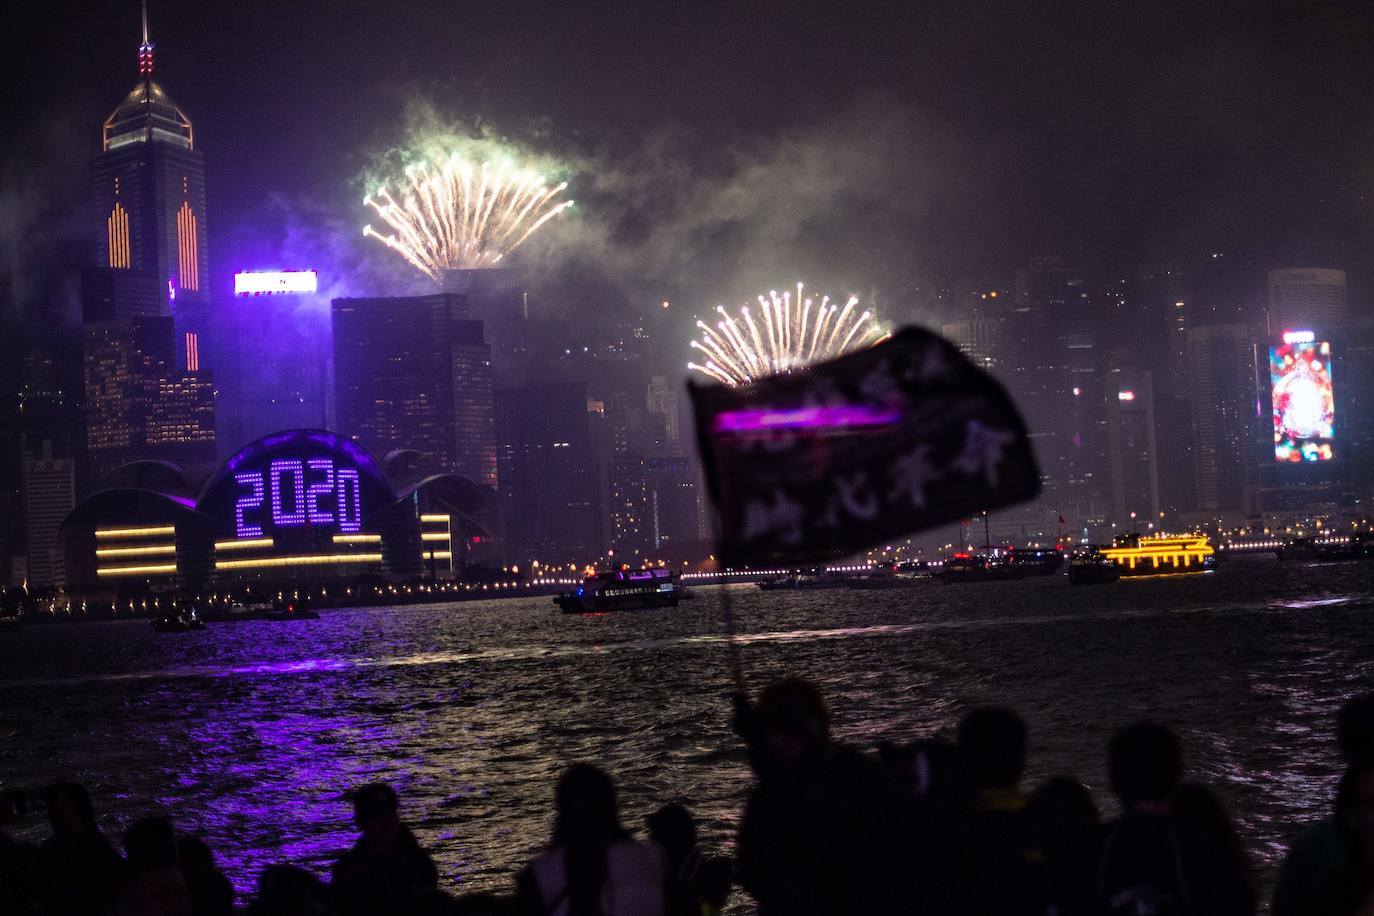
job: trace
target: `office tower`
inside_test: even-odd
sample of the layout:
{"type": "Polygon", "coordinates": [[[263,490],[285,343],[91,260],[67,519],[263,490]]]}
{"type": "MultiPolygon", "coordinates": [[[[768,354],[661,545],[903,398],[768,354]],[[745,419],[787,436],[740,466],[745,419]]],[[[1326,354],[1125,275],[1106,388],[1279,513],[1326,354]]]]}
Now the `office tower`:
{"type": "Polygon", "coordinates": [[[498,483],[491,348],[484,339],[482,321],[460,320],[454,323],[454,341],[452,357],[454,387],[455,465],[457,472],[494,491],[498,483]]]}
{"type": "MultiPolygon", "coordinates": [[[[330,425],[326,414],[331,315],[327,302],[307,290],[290,290],[280,294],[264,295],[240,294],[216,307],[214,340],[220,345],[215,378],[221,397],[217,419],[222,456],[264,435],[288,429],[324,428],[330,425]]],[[[241,273],[236,276],[236,287],[268,282],[272,273],[241,273]]]]}
{"type": "Polygon", "coordinates": [[[1289,268],[1270,271],[1268,275],[1269,321],[1270,335],[1276,337],[1286,330],[1300,329],[1317,331],[1318,335],[1329,334],[1332,326],[1342,323],[1347,318],[1347,298],[1346,275],[1344,270],[1320,268],[1289,268]]]}
{"type": "Polygon", "coordinates": [[[154,79],[154,47],[149,38],[145,9],[142,42],[138,51],[138,82],[103,124],[102,148],[94,160],[95,196],[98,212],[99,265],[115,269],[147,272],[156,280],[161,314],[173,314],[175,302],[202,299],[209,287],[204,160],[201,152],[195,149],[192,123],[154,79]]]}
{"type": "Polygon", "coordinates": [[[207,374],[181,371],[175,367],[173,319],[169,316],[147,316],[85,324],[83,332],[83,359],[86,399],[86,443],[92,483],[99,486],[108,473],[121,465],[136,460],[167,460],[181,465],[206,463],[214,458],[214,387],[207,374]]]}
{"type": "Polygon", "coordinates": [[[978,367],[987,371],[995,371],[999,365],[998,352],[1002,322],[1000,318],[988,316],[962,319],[942,325],[941,333],[978,367]]]}
{"type": "Polygon", "coordinates": [[[646,405],[648,410],[663,416],[666,438],[674,447],[681,448],[681,425],[679,421],[679,388],[669,385],[666,376],[652,376],[647,391],[646,405]]]}
{"type": "Polygon", "coordinates": [[[1257,385],[1256,349],[1246,325],[1231,324],[1193,328],[1188,331],[1189,366],[1188,379],[1191,390],[1194,472],[1198,508],[1206,511],[1233,512],[1245,510],[1248,492],[1257,482],[1258,458],[1264,434],[1260,428],[1261,400],[1257,385]]]}
{"type": "Polygon", "coordinates": [[[165,315],[163,299],[157,277],[152,271],[104,267],[85,269],[82,274],[81,293],[83,323],[94,323],[146,316],[165,315]]]}
{"type": "Polygon", "coordinates": [[[496,390],[495,405],[499,490],[509,560],[522,564],[536,559],[545,565],[572,562],[586,562],[595,555],[595,516],[593,508],[593,458],[588,426],[586,386],[581,383],[555,383],[496,390]]]}
{"type": "Polygon", "coordinates": [[[397,448],[411,448],[430,454],[441,470],[456,473],[458,445],[455,418],[455,322],[466,319],[466,303],[460,295],[438,294],[428,296],[332,300],[331,314],[333,331],[335,430],[352,438],[380,457],[397,448]]]}
{"type": "Polygon", "coordinates": [[[1102,338],[1106,335],[1100,301],[1094,297],[1084,272],[1067,267],[1059,258],[1041,258],[1016,273],[1015,293],[1001,328],[1005,357],[1000,374],[1025,420],[1041,469],[1044,488],[1039,504],[1069,518],[1074,526],[1099,524],[1110,511],[1104,419],[1102,338]]]}
{"type": "Polygon", "coordinates": [[[1107,439],[1111,473],[1112,514],[1119,530],[1145,530],[1159,518],[1160,507],[1156,425],[1152,373],[1148,370],[1126,368],[1110,371],[1106,394],[1107,439]]]}
{"type": "Polygon", "coordinates": [[[528,339],[529,293],[518,271],[506,268],[451,269],[445,272],[442,286],[445,292],[464,297],[467,304],[467,317],[481,321],[490,347],[494,382],[497,388],[516,388],[526,382],[528,365],[528,339]]]}
{"type": "Polygon", "coordinates": [[[27,578],[31,588],[46,589],[62,586],[65,581],[62,553],[58,540],[58,531],[62,522],[75,506],[75,464],[73,460],[53,457],[49,448],[42,457],[25,460],[23,465],[25,520],[28,550],[27,578]]]}

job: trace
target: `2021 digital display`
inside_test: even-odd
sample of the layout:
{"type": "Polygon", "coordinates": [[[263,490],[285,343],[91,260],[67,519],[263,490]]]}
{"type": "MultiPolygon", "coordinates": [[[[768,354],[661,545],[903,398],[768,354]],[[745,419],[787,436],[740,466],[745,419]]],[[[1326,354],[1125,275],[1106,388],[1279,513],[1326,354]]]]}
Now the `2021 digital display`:
{"type": "Polygon", "coordinates": [[[1285,343],[1269,348],[1275,459],[1284,462],[1313,462],[1330,460],[1333,456],[1332,441],[1335,437],[1335,409],[1330,342],[1313,340],[1310,333],[1285,334],[1285,343]]]}
{"type": "Polygon", "coordinates": [[[330,458],[274,459],[266,470],[246,471],[234,475],[238,488],[234,512],[236,536],[241,539],[262,537],[269,528],[314,527],[336,527],[343,533],[355,533],[361,530],[361,493],[359,473],[356,467],[338,465],[330,458]]]}

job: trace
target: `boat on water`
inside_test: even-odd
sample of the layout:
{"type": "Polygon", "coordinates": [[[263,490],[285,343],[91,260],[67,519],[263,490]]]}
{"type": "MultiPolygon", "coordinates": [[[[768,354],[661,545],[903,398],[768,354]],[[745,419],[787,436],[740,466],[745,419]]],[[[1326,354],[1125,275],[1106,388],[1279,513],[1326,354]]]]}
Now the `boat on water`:
{"type": "Polygon", "coordinates": [[[259,620],[276,621],[319,620],[319,614],[306,606],[300,601],[290,601],[266,601],[236,602],[227,608],[206,611],[202,616],[204,620],[217,623],[259,620]]]}
{"type": "Polygon", "coordinates": [[[1287,543],[1277,551],[1279,559],[1284,561],[1339,562],[1374,559],[1374,537],[1360,531],[1347,536],[1330,536],[1323,538],[1300,538],[1287,543]]]}
{"type": "Polygon", "coordinates": [[[1007,550],[988,546],[979,551],[961,551],[947,557],[938,575],[941,582],[948,584],[1008,580],[1055,574],[1063,568],[1064,554],[1056,548],[1014,548],[1007,550]]]}
{"type": "Polygon", "coordinates": [[[1070,583],[1074,585],[1086,585],[1105,584],[1117,582],[1121,576],[1120,568],[1109,558],[1103,555],[1100,549],[1094,546],[1087,546],[1076,549],[1069,558],[1068,577],[1070,583]]]}
{"type": "Polygon", "coordinates": [[[177,611],[168,613],[153,619],[152,624],[153,630],[160,633],[181,632],[188,632],[194,630],[204,630],[206,625],[199,615],[194,605],[184,607],[177,611]]]}
{"type": "Polygon", "coordinates": [[[850,578],[835,572],[818,569],[813,571],[791,573],[777,578],[759,582],[758,587],[764,591],[787,590],[811,590],[849,587],[850,578]]]}
{"type": "Polygon", "coordinates": [[[1100,553],[1115,565],[1120,576],[1134,576],[1192,574],[1210,571],[1216,567],[1217,557],[1206,536],[1200,534],[1143,536],[1136,533],[1116,537],[1114,546],[1100,548],[1100,553]]]}
{"type": "Polygon", "coordinates": [[[932,577],[927,565],[922,562],[919,566],[911,565],[877,567],[869,574],[847,580],[847,587],[858,590],[883,590],[908,588],[923,585],[932,577]]]}
{"type": "Polygon", "coordinates": [[[677,574],[666,568],[636,570],[622,570],[602,572],[588,576],[574,591],[560,594],[552,600],[565,613],[599,613],[613,611],[676,607],[681,596],[677,574]]]}

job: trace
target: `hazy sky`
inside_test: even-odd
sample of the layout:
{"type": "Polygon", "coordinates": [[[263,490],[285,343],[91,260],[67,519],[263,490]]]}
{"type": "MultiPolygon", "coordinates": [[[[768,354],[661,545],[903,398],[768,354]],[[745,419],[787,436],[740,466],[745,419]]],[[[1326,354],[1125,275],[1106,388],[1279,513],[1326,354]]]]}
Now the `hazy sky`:
{"type": "MultiPolygon", "coordinates": [[[[1374,244],[1369,212],[1374,201],[1374,20],[1367,4],[1063,2],[797,2],[573,3],[294,0],[224,3],[151,1],[158,79],[192,119],[208,164],[211,244],[220,276],[283,237],[352,245],[365,217],[357,181],[368,162],[422,122],[481,127],[564,161],[580,213],[527,254],[531,262],[556,265],[612,298],[731,299],[759,285],[796,279],[912,297],[937,280],[1004,274],[1031,255],[1054,252],[1106,265],[1221,248],[1260,268],[1276,258],[1366,269],[1374,244]]],[[[0,243],[14,296],[31,295],[32,276],[43,263],[74,258],[89,217],[80,207],[102,119],[136,81],[137,2],[51,2],[28,6],[31,25],[7,30],[9,81],[0,173],[0,243]]]]}

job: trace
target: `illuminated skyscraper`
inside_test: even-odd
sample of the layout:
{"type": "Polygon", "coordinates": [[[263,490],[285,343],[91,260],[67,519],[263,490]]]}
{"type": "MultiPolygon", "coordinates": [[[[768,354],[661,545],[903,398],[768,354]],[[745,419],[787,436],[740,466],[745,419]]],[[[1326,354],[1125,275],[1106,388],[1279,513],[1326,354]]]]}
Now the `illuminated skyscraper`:
{"type": "Polygon", "coordinates": [[[213,385],[206,374],[180,371],[175,367],[173,323],[169,316],[142,316],[113,321],[87,323],[84,328],[83,357],[85,376],[87,444],[92,483],[99,487],[104,477],[120,465],[133,461],[151,459],[191,465],[213,461],[215,450],[213,385]]]}
{"type": "Polygon", "coordinates": [[[65,580],[61,552],[58,543],[58,530],[62,521],[75,505],[75,463],[69,459],[53,458],[49,449],[44,457],[24,461],[25,514],[28,551],[28,583],[33,588],[49,588],[63,584],[65,580]]]}
{"type": "Polygon", "coordinates": [[[488,487],[496,484],[496,451],[490,355],[480,322],[467,320],[465,298],[451,293],[417,297],[334,299],[332,305],[334,364],[332,427],[381,456],[396,448],[414,449],[430,454],[441,470],[460,474],[488,487]]]}
{"type": "Polygon", "coordinates": [[[101,149],[94,162],[99,264],[110,268],[148,272],[157,280],[162,314],[172,314],[178,301],[203,301],[209,286],[204,162],[201,152],[195,149],[191,122],[153,77],[155,48],[149,38],[145,6],[143,21],[143,39],[138,51],[138,82],[103,123],[101,149]]]}

